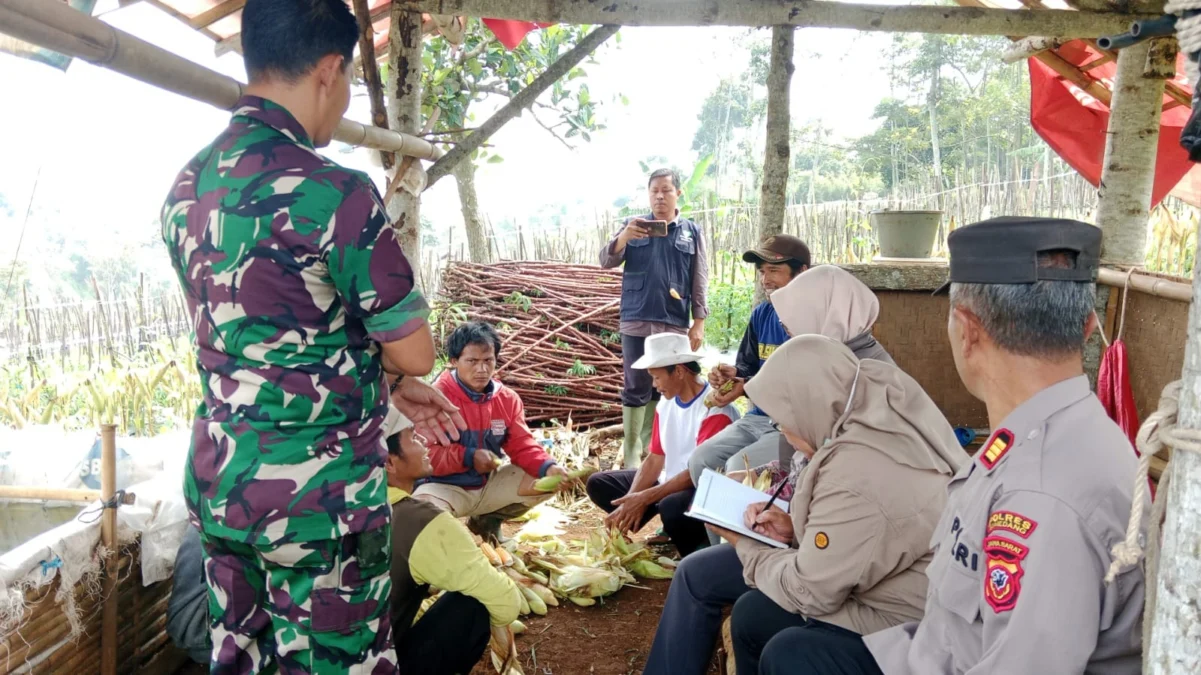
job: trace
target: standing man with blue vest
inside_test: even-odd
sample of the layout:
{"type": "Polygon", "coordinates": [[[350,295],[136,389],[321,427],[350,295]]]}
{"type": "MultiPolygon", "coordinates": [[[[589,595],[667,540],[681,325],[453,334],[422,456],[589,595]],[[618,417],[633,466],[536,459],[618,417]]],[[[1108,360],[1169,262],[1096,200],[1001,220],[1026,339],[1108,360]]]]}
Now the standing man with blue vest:
{"type": "Polygon", "coordinates": [[[658,169],[649,176],[648,189],[651,213],[629,219],[618,233],[600,252],[599,261],[603,268],[612,268],[624,263],[620,317],[623,355],[624,387],[622,394],[623,416],[623,468],[630,469],[639,467],[643,452],[648,448],[654,414],[650,405],[655,395],[648,371],[632,369],[632,364],[644,355],[644,339],[654,334],[666,332],[688,335],[693,351],[701,347],[704,320],[708,313],[706,298],[708,264],[703,233],[697,224],[679,216],[677,204],[682,191],[678,173],[670,169],[658,169]],[[654,234],[653,221],[667,222],[666,235],[654,234]]]}

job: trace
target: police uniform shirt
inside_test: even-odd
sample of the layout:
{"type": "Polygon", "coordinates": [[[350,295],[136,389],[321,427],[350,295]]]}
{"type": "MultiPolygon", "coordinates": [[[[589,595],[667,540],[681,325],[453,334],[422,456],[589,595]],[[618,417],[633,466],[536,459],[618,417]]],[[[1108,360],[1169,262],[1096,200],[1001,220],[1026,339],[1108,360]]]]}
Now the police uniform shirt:
{"type": "Polygon", "coordinates": [[[1131,502],[1137,460],[1126,437],[1104,412],[1083,375],[1053,385],[1023,403],[1008,416],[970,464],[965,465],[950,484],[947,506],[931,542],[935,555],[927,571],[929,583],[924,619],[867,636],[865,641],[885,675],[919,675],[1009,673],[1017,675],[1132,674],[1140,672],[1144,577],[1139,565],[1123,569],[1111,586],[1104,583],[1114,545],[1123,539],[1131,502]]]}

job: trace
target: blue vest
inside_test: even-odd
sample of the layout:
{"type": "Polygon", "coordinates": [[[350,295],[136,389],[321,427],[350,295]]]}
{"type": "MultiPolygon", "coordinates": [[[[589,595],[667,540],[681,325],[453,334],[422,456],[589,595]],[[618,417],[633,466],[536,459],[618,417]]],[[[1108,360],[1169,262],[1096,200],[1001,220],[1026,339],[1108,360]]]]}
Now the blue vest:
{"type": "MultiPolygon", "coordinates": [[[[778,317],[776,310],[770,301],[766,301],[755,307],[751,314],[750,321],[758,341],[759,370],[763,367],[767,360],[777,348],[789,339],[787,332],[778,317]]],[[[747,414],[754,414],[765,415],[765,413],[755,405],[747,414]]]]}
{"type": "MultiPolygon", "coordinates": [[[[698,225],[687,219],[679,218],[675,224],[670,226],[666,237],[650,237],[629,241],[625,250],[625,265],[622,280],[622,293],[620,317],[622,321],[652,321],[683,327],[689,326],[693,271],[697,250],[697,242],[702,233],[698,225]],[[679,300],[671,295],[672,288],[679,296],[679,300]]],[[[654,218],[649,214],[641,217],[648,219],[654,218]]]]}

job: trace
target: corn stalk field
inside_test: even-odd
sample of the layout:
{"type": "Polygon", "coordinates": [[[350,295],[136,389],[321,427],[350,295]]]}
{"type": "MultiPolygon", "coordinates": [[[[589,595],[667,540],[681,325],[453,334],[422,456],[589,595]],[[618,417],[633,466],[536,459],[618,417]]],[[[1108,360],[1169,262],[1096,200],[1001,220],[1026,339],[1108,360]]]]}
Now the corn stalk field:
{"type": "Polygon", "coordinates": [[[10,311],[0,324],[0,422],[16,429],[35,424],[57,424],[69,429],[96,429],[102,423],[116,423],[120,434],[146,436],[181,427],[190,419],[201,396],[183,298],[173,294],[149,299],[140,293],[128,299],[64,303],[44,303],[26,293],[23,305],[10,311]]]}

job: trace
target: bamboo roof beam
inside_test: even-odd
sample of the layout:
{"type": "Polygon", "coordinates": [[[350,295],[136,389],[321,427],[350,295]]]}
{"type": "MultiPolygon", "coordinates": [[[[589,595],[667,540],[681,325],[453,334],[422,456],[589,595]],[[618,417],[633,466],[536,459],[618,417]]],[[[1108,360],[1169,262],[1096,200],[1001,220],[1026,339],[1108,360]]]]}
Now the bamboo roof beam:
{"type": "Polygon", "coordinates": [[[1062,38],[1040,37],[1028,37],[1017,40],[1012,47],[1004,52],[1002,56],[1002,61],[1007,64],[1025,60],[1040,53],[1057,48],[1066,42],[1062,38]]]}
{"type": "MultiPolygon", "coordinates": [[[[22,40],[78,58],[160,88],[227,110],[231,109],[242,95],[243,85],[232,78],[208,69],[73,9],[64,3],[35,0],[0,0],[0,31],[22,40]]],[[[422,159],[438,159],[443,153],[439,148],[425,139],[343,119],[335,131],[333,138],[351,145],[389,151],[422,159]]]]}
{"type": "Polygon", "coordinates": [[[1103,102],[1108,106],[1112,99],[1112,92],[1097,80],[1082,72],[1073,64],[1051,51],[1045,51],[1033,56],[1049,67],[1055,72],[1091,96],[1103,102]]]}
{"type": "Polygon", "coordinates": [[[226,0],[205,11],[188,21],[190,26],[195,29],[204,28],[240,10],[244,7],[246,0],[226,0]]]}
{"type": "Polygon", "coordinates": [[[759,0],[660,0],[648,3],[623,0],[608,2],[564,2],[560,0],[393,0],[401,9],[438,15],[488,16],[493,18],[577,24],[641,26],[695,26],[718,25],[755,27],[769,25],[840,28],[870,31],[934,33],[965,35],[1040,35],[1077,38],[1098,37],[1123,31],[1142,15],[1092,13],[1069,10],[1042,10],[916,5],[895,6],[855,4],[831,1],[781,0],[766,2],[759,0]]]}

